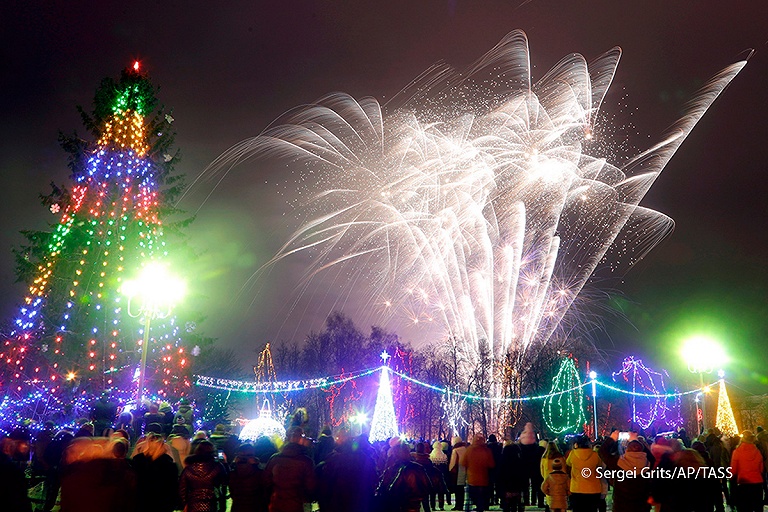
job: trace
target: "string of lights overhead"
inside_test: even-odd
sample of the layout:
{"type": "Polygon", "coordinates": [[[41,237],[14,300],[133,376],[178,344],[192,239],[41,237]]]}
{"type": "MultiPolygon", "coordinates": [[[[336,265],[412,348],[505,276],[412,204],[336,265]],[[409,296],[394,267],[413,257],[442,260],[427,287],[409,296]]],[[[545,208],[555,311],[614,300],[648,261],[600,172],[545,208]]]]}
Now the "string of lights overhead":
{"type": "MultiPolygon", "coordinates": [[[[196,375],[196,385],[204,387],[226,391],[248,393],[266,393],[270,394],[302,391],[320,388],[324,388],[368,376],[387,367],[381,366],[376,368],[355,372],[342,376],[338,375],[319,378],[260,383],[252,381],[243,381],[196,375]]],[[[398,371],[393,371],[390,367],[389,372],[405,380],[440,393],[470,400],[479,401],[501,402],[506,403],[536,401],[564,395],[585,387],[592,383],[592,379],[566,389],[540,395],[496,398],[469,393],[462,393],[451,389],[430,384],[398,371]]],[[[629,395],[654,398],[665,398],[680,397],[702,392],[710,386],[682,392],[660,394],[640,393],[627,390],[595,380],[596,384],[610,390],[629,395]]]]}

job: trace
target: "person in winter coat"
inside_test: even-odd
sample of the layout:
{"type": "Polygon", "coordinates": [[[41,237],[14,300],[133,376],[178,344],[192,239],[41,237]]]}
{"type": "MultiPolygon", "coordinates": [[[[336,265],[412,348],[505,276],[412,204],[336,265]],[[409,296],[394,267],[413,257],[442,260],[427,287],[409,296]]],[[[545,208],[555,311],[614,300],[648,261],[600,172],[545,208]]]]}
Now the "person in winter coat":
{"type": "Polygon", "coordinates": [[[186,466],[182,472],[179,481],[179,492],[182,504],[187,512],[224,512],[226,508],[226,492],[227,472],[225,468],[215,457],[216,453],[213,444],[208,441],[201,441],[194,445],[192,453],[185,461],[186,466]]]}
{"type": "Polygon", "coordinates": [[[255,450],[252,445],[246,443],[240,446],[237,451],[232,466],[232,470],[229,475],[229,489],[232,500],[231,512],[268,512],[269,497],[264,472],[259,466],[259,460],[255,454],[255,450]]]}
{"type": "Polygon", "coordinates": [[[332,431],[329,426],[325,426],[315,444],[314,457],[314,461],[316,465],[326,460],[333,452],[335,448],[335,441],[333,437],[332,431]]]}
{"type": "Polygon", "coordinates": [[[424,466],[410,460],[410,455],[406,445],[400,445],[393,448],[398,465],[390,469],[398,468],[394,479],[389,487],[388,494],[390,498],[389,504],[395,506],[391,510],[398,512],[420,512],[423,506],[424,512],[431,512],[429,504],[429,498],[432,491],[432,482],[424,466]]]}
{"type": "Polygon", "coordinates": [[[453,448],[449,465],[449,472],[451,475],[451,484],[453,492],[455,495],[455,506],[453,510],[464,511],[466,476],[466,468],[459,463],[467,449],[466,445],[459,436],[452,437],[452,446],[453,448]]]}
{"type": "Polygon", "coordinates": [[[96,436],[103,436],[106,430],[113,427],[117,411],[117,404],[109,399],[109,392],[103,392],[98,400],[94,404],[91,415],[91,418],[94,424],[94,431],[96,436]]]}
{"type": "Polygon", "coordinates": [[[442,448],[442,442],[436,440],[432,445],[432,450],[429,454],[429,458],[434,467],[441,474],[441,479],[437,480],[433,479],[433,493],[430,499],[430,503],[432,510],[439,506],[438,510],[445,510],[446,497],[448,497],[448,503],[450,506],[450,496],[447,485],[448,479],[448,460],[446,455],[442,448]]]}
{"type": "MultiPolygon", "coordinates": [[[[436,500],[438,493],[442,497],[446,491],[446,485],[441,472],[432,462],[427,451],[427,443],[418,443],[416,446],[416,451],[413,455],[413,460],[424,467],[427,473],[430,478],[432,490],[429,497],[430,507],[434,510],[436,500]]],[[[440,508],[443,508],[444,502],[440,508]]]]}
{"type": "Polygon", "coordinates": [[[181,398],[179,401],[179,408],[174,418],[173,425],[184,425],[188,430],[191,437],[194,432],[193,410],[187,398],[181,398]]]}
{"type": "Polygon", "coordinates": [[[271,496],[269,508],[269,512],[303,512],[305,503],[312,501],[316,487],[316,481],[313,461],[306,453],[306,448],[300,443],[304,439],[303,428],[294,426],[290,428],[287,438],[288,442],[281,447],[280,451],[271,457],[265,469],[265,474],[268,485],[271,489],[271,496]]]}
{"type": "Polygon", "coordinates": [[[191,443],[189,439],[189,432],[183,425],[177,425],[172,428],[171,435],[167,438],[167,443],[171,449],[171,454],[177,466],[178,475],[182,472],[186,464],[186,460],[191,452],[191,443]]]}
{"type": "Polygon", "coordinates": [[[490,434],[486,443],[493,455],[495,464],[494,468],[490,470],[490,479],[491,483],[490,487],[490,504],[495,505],[500,503],[500,494],[501,492],[497,482],[497,472],[500,465],[501,455],[503,447],[501,443],[499,443],[495,434],[490,434]]]}
{"type": "Polygon", "coordinates": [[[650,467],[648,459],[643,446],[639,441],[633,440],[628,443],[624,454],[620,456],[618,443],[613,439],[609,437],[604,439],[599,451],[599,455],[608,469],[613,471],[622,470],[633,475],[632,478],[614,479],[613,506],[614,510],[625,512],[649,512],[648,497],[650,492],[649,479],[642,477],[641,473],[644,467],[650,467]]]}
{"type": "Polygon", "coordinates": [[[467,484],[470,497],[478,512],[485,512],[488,508],[489,504],[491,484],[490,475],[491,470],[495,467],[495,462],[493,454],[485,442],[484,436],[477,434],[473,439],[472,444],[467,449],[460,462],[462,466],[467,467],[467,484]]]}
{"type": "Polygon", "coordinates": [[[163,434],[166,438],[170,435],[174,424],[174,419],[175,415],[172,410],[171,406],[168,402],[164,401],[159,404],[158,412],[164,417],[161,423],[163,427],[163,434]]]}
{"type": "MultiPolygon", "coordinates": [[[[541,485],[541,490],[546,496],[546,501],[552,512],[565,512],[568,505],[567,498],[570,493],[570,480],[567,474],[563,470],[564,463],[562,458],[554,458],[551,465],[553,469],[541,485]]],[[[623,511],[624,509],[614,507],[614,510],[623,511]]]]}
{"type": "Polygon", "coordinates": [[[763,497],[762,493],[764,468],[763,456],[755,443],[756,439],[752,431],[743,431],[740,443],[733,452],[731,466],[733,480],[737,483],[736,506],[738,512],[754,512],[763,510],[763,497]]]}
{"type": "Polygon", "coordinates": [[[237,450],[240,444],[236,437],[227,432],[227,427],[223,424],[217,424],[209,439],[214,445],[218,453],[223,451],[225,459],[225,465],[231,463],[234,459],[237,450]]]}
{"type": "Polygon", "coordinates": [[[259,460],[259,466],[261,469],[265,469],[268,462],[271,457],[278,452],[277,446],[275,444],[269,437],[262,435],[255,441],[254,446],[256,456],[259,460]]]}
{"type": "Polygon", "coordinates": [[[106,511],[115,512],[135,512],[136,474],[124,457],[114,457],[111,442],[103,439],[75,438],[67,447],[61,474],[60,512],[106,511]]]}
{"type": "Polygon", "coordinates": [[[560,451],[556,443],[551,441],[546,443],[546,447],[540,462],[540,473],[543,480],[545,480],[553,470],[552,466],[554,459],[560,459],[564,460],[564,456],[560,451]]]}
{"type": "Polygon", "coordinates": [[[527,485],[527,474],[521,456],[520,445],[513,443],[503,446],[501,461],[498,476],[498,481],[501,487],[501,501],[503,512],[524,512],[523,497],[523,492],[527,485]]]}
{"type": "Polygon", "coordinates": [[[32,508],[27,493],[27,485],[24,470],[12,461],[12,454],[15,448],[11,439],[5,438],[0,441],[0,485],[0,503],[2,503],[3,510],[18,512],[31,512],[32,508]]]}
{"type": "Polygon", "coordinates": [[[543,454],[545,449],[538,444],[536,434],[530,422],[525,425],[523,432],[521,432],[519,439],[521,450],[521,455],[526,472],[527,479],[526,490],[524,494],[524,503],[526,506],[531,505],[536,505],[540,508],[544,508],[544,496],[540,489],[541,484],[543,480],[540,467],[543,454]]]}
{"type": "Polygon", "coordinates": [[[178,474],[177,467],[173,460],[164,450],[162,436],[150,433],[147,437],[147,443],[143,452],[134,456],[131,462],[137,478],[137,509],[143,512],[170,512],[178,508],[178,474]]]}
{"type": "Polygon", "coordinates": [[[601,491],[601,483],[597,473],[597,468],[601,463],[600,458],[597,453],[592,450],[589,439],[585,436],[580,436],[574,444],[574,448],[567,457],[566,464],[570,469],[571,481],[570,480],[571,502],[573,512],[597,512],[601,491]]]}
{"type": "Polygon", "coordinates": [[[372,510],[374,495],[378,481],[375,462],[358,438],[351,437],[347,431],[343,430],[338,433],[338,443],[336,449],[317,467],[318,477],[318,500],[321,512],[355,512],[372,510]]]}

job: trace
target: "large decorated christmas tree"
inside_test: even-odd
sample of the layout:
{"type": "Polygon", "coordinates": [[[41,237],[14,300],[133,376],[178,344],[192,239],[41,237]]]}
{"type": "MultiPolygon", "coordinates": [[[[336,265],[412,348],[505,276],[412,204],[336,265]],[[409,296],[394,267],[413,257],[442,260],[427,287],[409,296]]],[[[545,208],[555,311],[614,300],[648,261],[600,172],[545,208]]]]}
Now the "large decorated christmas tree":
{"type": "MultiPolygon", "coordinates": [[[[60,136],[61,145],[69,154],[70,184],[56,187],[42,201],[59,218],[49,231],[23,232],[29,242],[17,251],[17,277],[29,285],[12,332],[0,350],[2,366],[0,388],[2,392],[24,393],[30,391],[96,393],[105,389],[121,390],[127,397],[135,393],[145,324],[141,314],[134,318],[129,312],[128,300],[120,288],[125,281],[134,278],[147,265],[173,261],[172,244],[185,245],[177,230],[184,223],[168,224],[167,219],[177,211],[170,206],[182,183],[173,172],[179,154],[173,151],[172,116],[157,105],[156,90],[137,64],[123,72],[119,80],[105,79],[96,92],[92,113],[79,109],[91,137],[60,136]]],[[[151,321],[146,379],[147,396],[180,397],[189,389],[190,351],[195,344],[194,322],[180,322],[175,315],[151,321]]]]}

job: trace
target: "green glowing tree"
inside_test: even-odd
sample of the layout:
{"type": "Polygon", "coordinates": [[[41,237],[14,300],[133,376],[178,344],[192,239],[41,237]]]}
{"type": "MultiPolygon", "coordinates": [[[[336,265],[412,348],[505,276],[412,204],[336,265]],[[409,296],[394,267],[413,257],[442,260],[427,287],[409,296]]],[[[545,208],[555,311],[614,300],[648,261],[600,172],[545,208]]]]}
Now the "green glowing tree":
{"type": "Polygon", "coordinates": [[[581,386],[582,382],[575,361],[572,357],[567,357],[562,361],[552,382],[549,396],[543,401],[543,417],[547,428],[554,434],[573,433],[581,431],[586,423],[584,390],[581,386]]]}

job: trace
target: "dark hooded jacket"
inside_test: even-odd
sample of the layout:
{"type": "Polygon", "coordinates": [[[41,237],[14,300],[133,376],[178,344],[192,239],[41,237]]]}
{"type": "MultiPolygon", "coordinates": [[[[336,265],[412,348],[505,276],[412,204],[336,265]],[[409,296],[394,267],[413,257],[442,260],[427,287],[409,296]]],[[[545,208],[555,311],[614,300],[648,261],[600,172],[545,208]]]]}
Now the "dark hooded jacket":
{"type": "Polygon", "coordinates": [[[265,469],[266,478],[271,489],[270,512],[303,512],[303,503],[312,501],[316,486],[313,460],[307,456],[305,448],[297,443],[286,443],[279,452],[271,457],[265,469]]]}
{"type": "Polygon", "coordinates": [[[187,457],[185,467],[181,474],[179,482],[179,492],[182,503],[186,508],[187,512],[224,512],[226,508],[226,494],[224,489],[227,479],[227,472],[223,465],[209,456],[192,455],[187,457]]]}
{"type": "Polygon", "coordinates": [[[145,453],[141,453],[132,458],[131,464],[137,475],[137,493],[136,497],[138,509],[144,512],[169,512],[179,508],[177,489],[178,485],[178,474],[177,467],[171,456],[164,454],[154,460],[145,453]]]}
{"type": "Polygon", "coordinates": [[[634,477],[628,478],[618,478],[610,482],[614,488],[613,499],[614,509],[629,512],[645,512],[649,510],[648,498],[650,494],[650,479],[642,475],[643,467],[650,467],[647,454],[643,451],[626,451],[623,455],[619,455],[618,444],[612,438],[607,437],[600,446],[599,455],[609,470],[622,470],[628,472],[634,477]]]}
{"type": "Polygon", "coordinates": [[[528,472],[522,459],[520,446],[516,444],[510,444],[503,447],[502,452],[498,476],[498,484],[502,493],[509,493],[515,495],[520,495],[527,484],[528,472]]]}
{"type": "Polygon", "coordinates": [[[121,512],[131,512],[135,511],[136,477],[134,471],[125,459],[102,458],[84,461],[80,461],[65,465],[62,469],[61,478],[60,512],[102,511],[121,512]]]}
{"type": "Polygon", "coordinates": [[[373,498],[377,483],[376,463],[355,440],[350,440],[337,447],[335,451],[318,467],[318,495],[321,512],[354,512],[371,510],[373,498]]]}
{"type": "Polygon", "coordinates": [[[264,469],[260,469],[258,458],[237,455],[232,465],[232,470],[229,475],[229,488],[232,499],[231,512],[268,512],[269,496],[264,469]]]}
{"type": "Polygon", "coordinates": [[[425,468],[416,462],[409,461],[403,463],[389,489],[389,493],[394,503],[399,504],[399,510],[406,512],[417,512],[421,509],[421,505],[427,500],[432,492],[432,482],[425,468]]]}

